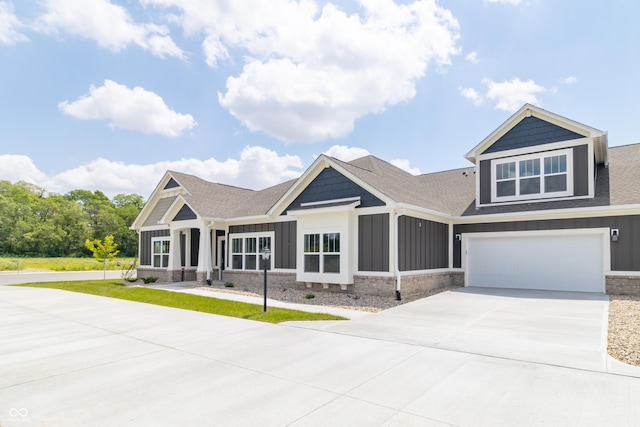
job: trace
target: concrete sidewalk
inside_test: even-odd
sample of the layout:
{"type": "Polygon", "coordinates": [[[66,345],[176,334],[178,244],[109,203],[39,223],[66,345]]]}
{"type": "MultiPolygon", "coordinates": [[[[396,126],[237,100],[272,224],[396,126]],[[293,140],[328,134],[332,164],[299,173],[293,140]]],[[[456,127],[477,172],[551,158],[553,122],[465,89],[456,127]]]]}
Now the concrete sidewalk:
{"type": "Polygon", "coordinates": [[[291,326],[270,324],[49,289],[0,286],[0,343],[0,423],[3,427],[33,425],[80,426],[134,425],[139,426],[209,425],[276,426],[445,426],[514,426],[551,425],[574,426],[633,426],[640,417],[640,379],[624,376],[478,355],[380,339],[291,326]]]}

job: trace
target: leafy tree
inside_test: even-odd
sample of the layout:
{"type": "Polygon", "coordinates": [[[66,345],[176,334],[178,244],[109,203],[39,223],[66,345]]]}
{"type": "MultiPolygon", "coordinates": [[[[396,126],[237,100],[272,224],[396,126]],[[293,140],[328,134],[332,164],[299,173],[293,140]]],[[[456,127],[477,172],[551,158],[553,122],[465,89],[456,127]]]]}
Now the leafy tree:
{"type": "Polygon", "coordinates": [[[103,279],[107,278],[106,277],[106,264],[108,259],[113,259],[120,251],[116,249],[118,245],[114,241],[114,235],[109,235],[104,238],[104,242],[98,239],[92,240],[87,239],[85,242],[85,246],[92,252],[94,258],[98,261],[103,262],[103,279]]]}

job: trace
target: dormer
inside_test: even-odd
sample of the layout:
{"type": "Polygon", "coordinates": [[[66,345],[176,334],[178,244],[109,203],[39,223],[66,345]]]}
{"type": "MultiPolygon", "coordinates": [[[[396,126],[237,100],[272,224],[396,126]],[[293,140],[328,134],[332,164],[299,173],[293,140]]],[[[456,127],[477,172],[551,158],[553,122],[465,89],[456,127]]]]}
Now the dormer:
{"type": "Polygon", "coordinates": [[[595,194],[596,165],[607,163],[607,133],[579,123],[526,103],[522,108],[468,153],[465,157],[476,165],[476,207],[491,206],[505,204],[526,203],[583,198],[593,198],[595,194]]]}

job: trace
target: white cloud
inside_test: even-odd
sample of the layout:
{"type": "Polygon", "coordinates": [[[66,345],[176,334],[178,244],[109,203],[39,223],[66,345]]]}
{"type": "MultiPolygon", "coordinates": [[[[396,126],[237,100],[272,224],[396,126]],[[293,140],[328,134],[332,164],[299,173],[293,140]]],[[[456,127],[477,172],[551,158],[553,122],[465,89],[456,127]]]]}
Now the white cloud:
{"type": "Polygon", "coordinates": [[[93,40],[101,47],[117,52],[133,44],[150,51],[158,57],[172,56],[185,60],[185,54],[174,42],[168,34],[169,30],[166,26],[149,23],[136,23],[124,7],[112,3],[108,0],[47,0],[45,4],[46,12],[37,19],[35,29],[49,33],[57,33],[61,32],[93,40]]]}
{"type": "Polygon", "coordinates": [[[495,82],[486,78],[481,81],[487,87],[484,95],[472,88],[460,88],[461,94],[466,98],[470,100],[477,106],[482,104],[486,100],[493,101],[496,109],[510,112],[514,112],[524,104],[527,103],[537,105],[541,104],[536,94],[547,91],[547,89],[535,83],[532,79],[525,81],[515,78],[509,81],[495,82]]]}
{"type": "Polygon", "coordinates": [[[230,51],[244,53],[245,62],[240,74],[227,78],[226,92],[219,94],[219,103],[251,130],[264,132],[284,141],[308,142],[341,137],[351,132],[357,119],[372,113],[378,113],[393,105],[411,100],[416,94],[416,81],[423,77],[430,65],[445,66],[459,50],[456,44],[459,34],[458,22],[449,11],[438,6],[434,0],[417,0],[409,4],[397,4],[390,0],[360,0],[360,13],[348,14],[331,3],[321,7],[313,0],[256,2],[251,0],[235,0],[231,2],[214,2],[207,0],[142,0],[143,4],[169,8],[174,15],[173,23],[180,24],[188,37],[204,36],[203,49],[206,63],[213,67],[230,57],[230,51]]]}
{"type": "Polygon", "coordinates": [[[495,108],[501,110],[509,112],[514,112],[525,103],[536,104],[540,104],[540,101],[537,99],[536,94],[545,91],[545,88],[536,84],[533,80],[522,81],[518,78],[514,78],[510,81],[506,81],[499,83],[493,81],[489,79],[484,79],[483,82],[487,87],[486,98],[495,102],[495,108]]]}
{"type": "Polygon", "coordinates": [[[334,145],[324,152],[322,153],[328,156],[347,162],[369,155],[369,151],[363,148],[355,147],[350,147],[342,145],[334,145]]]}
{"type": "Polygon", "coordinates": [[[485,0],[485,2],[490,3],[506,4],[510,4],[516,6],[520,4],[521,2],[521,0],[485,0]]]}
{"type": "Polygon", "coordinates": [[[38,185],[46,182],[47,178],[45,174],[39,170],[28,156],[20,155],[5,154],[0,156],[0,180],[8,180],[12,182],[23,181],[38,185]]]}
{"type": "Polygon", "coordinates": [[[0,44],[13,45],[19,42],[26,41],[29,39],[19,31],[25,26],[13,12],[13,4],[5,2],[0,2],[0,44]]]}
{"type": "Polygon", "coordinates": [[[173,137],[181,135],[184,131],[192,129],[197,124],[191,115],[176,113],[167,106],[161,97],[140,87],[135,87],[131,89],[110,80],[105,80],[104,85],[99,87],[91,86],[88,95],[84,95],[74,102],[65,101],[58,104],[59,109],[66,114],[79,119],[87,119],[108,120],[111,127],[159,134],[165,136],[173,137]]]}
{"type": "Polygon", "coordinates": [[[245,148],[241,153],[239,159],[229,159],[222,161],[213,158],[202,160],[192,158],[159,162],[152,164],[131,164],[99,158],[90,162],[54,175],[48,176],[38,169],[29,157],[21,155],[0,155],[0,180],[18,181],[23,180],[39,186],[50,192],[64,193],[76,189],[99,190],[111,197],[120,193],[135,193],[148,197],[166,170],[173,170],[195,175],[207,180],[248,188],[261,189],[297,177],[301,174],[303,165],[299,156],[280,155],[269,149],[254,146],[245,148]]]}
{"type": "Polygon", "coordinates": [[[405,170],[405,171],[414,175],[418,175],[422,173],[421,172],[418,167],[411,167],[410,165],[410,161],[406,159],[394,159],[396,160],[391,160],[390,163],[399,168],[405,170]]]}
{"type": "Polygon", "coordinates": [[[558,80],[558,83],[562,84],[566,84],[568,85],[577,83],[578,79],[574,76],[567,76],[569,77],[562,78],[558,80]]]}
{"type": "Polygon", "coordinates": [[[473,64],[477,64],[479,61],[478,55],[477,52],[473,51],[475,52],[471,52],[465,56],[465,60],[473,64]]]}
{"type": "Polygon", "coordinates": [[[459,88],[460,91],[463,96],[464,97],[470,100],[477,106],[481,105],[483,102],[483,96],[474,89],[472,88],[459,88]]]}

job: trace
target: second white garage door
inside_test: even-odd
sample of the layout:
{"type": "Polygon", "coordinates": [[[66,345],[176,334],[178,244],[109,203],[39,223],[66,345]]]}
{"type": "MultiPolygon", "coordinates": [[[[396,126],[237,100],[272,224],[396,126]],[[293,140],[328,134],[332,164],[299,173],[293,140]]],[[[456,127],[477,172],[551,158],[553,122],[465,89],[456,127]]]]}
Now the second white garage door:
{"type": "Polygon", "coordinates": [[[481,233],[466,235],[466,286],[593,292],[604,293],[604,252],[607,232],[599,229],[592,229],[578,232],[557,232],[553,234],[546,232],[523,232],[481,233]]]}

